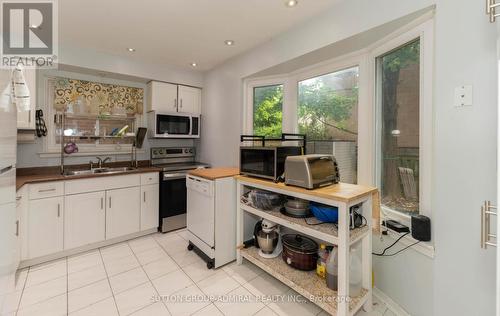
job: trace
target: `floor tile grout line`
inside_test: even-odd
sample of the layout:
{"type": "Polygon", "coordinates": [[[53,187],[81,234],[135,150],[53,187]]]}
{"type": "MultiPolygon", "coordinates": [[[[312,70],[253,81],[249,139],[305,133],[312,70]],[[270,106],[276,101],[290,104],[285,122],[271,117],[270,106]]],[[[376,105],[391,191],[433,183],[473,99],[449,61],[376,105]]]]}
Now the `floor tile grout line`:
{"type": "MultiPolygon", "coordinates": [[[[179,290],[175,291],[172,295],[181,291],[193,285],[205,296],[207,296],[198,285],[182,268],[173,258],[171,258],[173,261],[179,268],[193,283],[193,284],[189,286],[179,290]]],[[[157,238],[153,238],[167,254],[170,258],[170,256],[168,253],[156,239],[157,238]]],[[[208,306],[208,305],[197,310],[190,314],[191,315],[193,315],[195,313],[208,306]]],[[[164,301],[163,303],[169,312],[171,314],[172,314],[165,303],[164,301]]],[[[179,237],[185,241],[187,242],[185,239],[180,236],[177,237],[179,237]]],[[[210,302],[210,304],[213,304],[213,302],[210,302]]],[[[173,232],[176,234],[178,233],[173,232]]],[[[154,288],[154,283],[153,286],[154,288]]],[[[156,286],[155,289],[156,291],[156,286]]]]}
{"type": "MultiPolygon", "coordinates": [[[[160,294],[154,285],[154,284],[145,270],[142,264],[141,263],[140,267],[146,276],[148,278],[149,282],[158,296],[158,298],[162,298],[160,294]]],[[[152,303],[147,305],[140,309],[130,314],[132,314],[140,310],[150,306],[154,304],[156,302],[152,302],[152,303]]],[[[170,315],[172,315],[172,314],[162,299],[162,303],[165,307],[170,315]]],[[[133,250],[132,251],[133,255],[137,258],[135,259],[139,261],[139,260],[137,256],[133,250]]],[[[167,252],[160,246],[165,253],[167,252]]],[[[157,241],[153,238],[154,241],[157,242],[157,241]]]]}
{"type": "Polygon", "coordinates": [[[15,315],[17,316],[21,303],[22,297],[23,299],[24,292],[26,285],[29,273],[31,269],[31,266],[27,268],[27,270],[26,277],[23,283],[23,286],[21,290],[21,295],[17,304],[16,310],[15,311],[15,315]]]}
{"type": "MultiPolygon", "coordinates": [[[[101,260],[103,264],[107,279],[108,283],[111,293],[112,296],[110,297],[113,297],[113,301],[115,305],[116,310],[118,315],[120,316],[120,312],[117,305],[115,296],[113,292],[109,278],[109,277],[104,261],[101,250],[101,248],[98,248],[99,253],[101,260]]],[[[127,245],[128,247],[128,244],[127,245]]]]}
{"type": "Polygon", "coordinates": [[[66,269],[66,315],[69,315],[69,277],[68,262],[67,257],[65,257],[66,269]]]}
{"type": "MultiPolygon", "coordinates": [[[[46,298],[40,301],[38,301],[27,306],[25,307],[29,307],[37,305],[52,299],[59,296],[66,294],[63,292],[64,293],[55,294],[52,296],[46,298]]],[[[52,281],[54,280],[63,278],[65,276],[61,276],[51,280],[52,281]]],[[[18,310],[23,310],[25,308],[21,309],[20,309],[20,305],[18,309],[18,310]]],[[[28,290],[33,287],[29,287],[31,288],[27,288],[27,290],[28,290]]],[[[21,298],[20,302],[21,304],[22,296],[21,298]]],[[[23,296],[24,294],[24,289],[23,291],[23,296]]],[[[66,293],[67,295],[67,292],[66,293]]]]}

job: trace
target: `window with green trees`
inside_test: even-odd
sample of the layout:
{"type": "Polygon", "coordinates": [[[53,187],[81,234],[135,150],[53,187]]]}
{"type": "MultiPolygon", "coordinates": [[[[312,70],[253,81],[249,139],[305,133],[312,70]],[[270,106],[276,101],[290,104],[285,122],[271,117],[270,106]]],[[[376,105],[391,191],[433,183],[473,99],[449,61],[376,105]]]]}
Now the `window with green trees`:
{"type": "Polygon", "coordinates": [[[342,140],[357,141],[357,116],[358,94],[358,78],[359,76],[358,67],[351,68],[342,70],[298,82],[298,122],[299,132],[307,135],[308,140],[342,140]]]}
{"type": "Polygon", "coordinates": [[[254,135],[273,137],[280,137],[282,132],[283,101],[283,84],[273,85],[268,86],[254,87],[253,92],[253,127],[254,135]]]}
{"type": "Polygon", "coordinates": [[[381,149],[381,188],[382,204],[391,209],[409,214],[415,214],[419,212],[419,166],[420,130],[420,40],[415,40],[393,50],[377,58],[377,63],[379,71],[378,78],[378,97],[381,108],[381,137],[380,141],[381,149]]]}

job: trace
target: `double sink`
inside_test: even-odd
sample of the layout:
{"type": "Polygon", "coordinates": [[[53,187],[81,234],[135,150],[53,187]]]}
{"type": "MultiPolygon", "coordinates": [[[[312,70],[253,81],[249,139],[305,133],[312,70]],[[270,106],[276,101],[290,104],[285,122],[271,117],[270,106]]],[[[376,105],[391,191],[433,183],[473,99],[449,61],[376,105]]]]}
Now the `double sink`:
{"type": "Polygon", "coordinates": [[[114,168],[97,168],[82,170],[68,170],[64,172],[65,177],[66,176],[81,176],[85,175],[102,174],[111,174],[122,173],[135,170],[137,169],[133,167],[116,167],[114,168]]]}

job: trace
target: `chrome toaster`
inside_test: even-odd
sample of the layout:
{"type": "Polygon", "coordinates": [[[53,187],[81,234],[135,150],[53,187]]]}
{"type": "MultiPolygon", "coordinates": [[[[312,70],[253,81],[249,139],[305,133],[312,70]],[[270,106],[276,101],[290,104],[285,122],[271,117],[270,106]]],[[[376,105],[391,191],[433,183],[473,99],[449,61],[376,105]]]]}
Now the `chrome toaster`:
{"type": "Polygon", "coordinates": [[[335,157],[331,155],[310,154],[312,155],[290,156],[287,157],[285,163],[285,184],[290,185],[297,186],[309,189],[314,189],[320,187],[338,183],[340,179],[339,170],[335,157]]]}

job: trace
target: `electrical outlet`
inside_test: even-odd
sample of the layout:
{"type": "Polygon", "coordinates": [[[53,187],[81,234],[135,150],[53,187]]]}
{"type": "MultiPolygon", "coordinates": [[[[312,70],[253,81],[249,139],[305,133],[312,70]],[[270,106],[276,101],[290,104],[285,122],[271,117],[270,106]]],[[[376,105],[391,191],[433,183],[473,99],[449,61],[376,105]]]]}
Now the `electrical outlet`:
{"type": "Polygon", "coordinates": [[[472,85],[463,85],[455,88],[454,103],[455,107],[473,106],[473,89],[472,85]]]}

